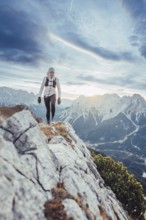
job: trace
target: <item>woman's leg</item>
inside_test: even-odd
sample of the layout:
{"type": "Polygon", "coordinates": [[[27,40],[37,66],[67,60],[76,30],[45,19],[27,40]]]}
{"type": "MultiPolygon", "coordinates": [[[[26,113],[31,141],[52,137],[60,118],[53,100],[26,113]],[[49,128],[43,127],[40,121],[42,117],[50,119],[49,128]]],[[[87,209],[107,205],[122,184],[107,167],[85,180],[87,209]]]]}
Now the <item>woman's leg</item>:
{"type": "Polygon", "coordinates": [[[50,123],[50,106],[51,100],[50,96],[45,98],[44,96],[44,100],[46,108],[46,114],[47,122],[50,123]]]}
{"type": "Polygon", "coordinates": [[[51,96],[51,107],[52,119],[52,121],[55,115],[55,107],[56,99],[56,95],[55,94],[51,96]]]}

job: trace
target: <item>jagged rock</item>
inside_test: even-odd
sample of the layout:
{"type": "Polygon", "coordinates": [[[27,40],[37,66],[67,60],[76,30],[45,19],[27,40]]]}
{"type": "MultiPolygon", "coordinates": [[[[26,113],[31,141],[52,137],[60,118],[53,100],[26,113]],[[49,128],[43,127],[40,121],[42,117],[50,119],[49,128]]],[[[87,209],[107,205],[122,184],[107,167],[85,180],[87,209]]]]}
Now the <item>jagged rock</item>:
{"type": "Polygon", "coordinates": [[[51,130],[49,131],[49,127],[45,126],[41,128],[28,110],[24,110],[14,114],[3,122],[0,127],[0,207],[0,220],[10,220],[31,219],[35,220],[44,219],[55,220],[59,219],[90,220],[101,220],[106,219],[119,220],[126,220],[127,218],[126,214],[121,205],[117,200],[113,192],[104,186],[104,182],[97,171],[94,163],[86,146],[78,137],[72,128],[68,123],[56,124],[52,125],[51,130]],[[43,132],[44,128],[50,132],[49,141],[47,136],[43,132]],[[59,132],[59,126],[61,126],[60,133],[59,132]]]}

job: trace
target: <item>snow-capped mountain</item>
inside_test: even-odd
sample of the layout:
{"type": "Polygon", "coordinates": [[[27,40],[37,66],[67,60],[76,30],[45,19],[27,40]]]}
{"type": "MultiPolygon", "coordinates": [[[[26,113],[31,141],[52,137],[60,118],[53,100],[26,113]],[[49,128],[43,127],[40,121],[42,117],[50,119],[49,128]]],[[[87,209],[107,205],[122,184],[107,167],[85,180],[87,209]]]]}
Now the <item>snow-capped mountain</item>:
{"type": "Polygon", "coordinates": [[[63,112],[61,116],[61,120],[68,121],[73,127],[79,136],[81,138],[88,143],[88,146],[97,150],[105,154],[112,156],[113,158],[123,162],[128,168],[131,171],[140,179],[145,182],[146,163],[146,102],[144,98],[138,94],[134,94],[132,97],[127,96],[121,97],[115,94],[106,94],[102,96],[86,97],[82,96],[75,100],[70,108],[63,112]]]}
{"type": "Polygon", "coordinates": [[[75,100],[70,108],[63,112],[60,118],[63,120],[70,122],[77,132],[79,133],[80,137],[88,141],[91,136],[91,143],[97,143],[97,141],[101,141],[105,139],[112,141],[117,140],[118,137],[121,138],[121,134],[123,136],[137,129],[138,126],[141,125],[146,124],[146,101],[140,95],[136,94],[131,97],[126,96],[120,97],[115,94],[111,95],[107,94],[102,96],[86,97],[82,96],[75,100]],[[105,135],[103,131],[104,129],[108,130],[105,135]],[[100,132],[100,127],[101,129],[101,135],[100,132]],[[110,130],[108,129],[110,125],[110,130]],[[98,132],[95,131],[98,130],[98,132]],[[115,130],[112,129],[117,129],[115,130]],[[92,135],[91,133],[92,130],[92,135]]]}
{"type": "Polygon", "coordinates": [[[24,105],[32,110],[38,117],[45,118],[45,112],[44,105],[42,104],[38,105],[37,100],[37,95],[31,92],[30,94],[29,92],[22,90],[17,90],[12,88],[6,87],[0,87],[0,106],[11,106],[20,105],[24,105]]]}
{"type": "Polygon", "coordinates": [[[37,99],[35,94],[31,92],[32,93],[26,92],[28,91],[20,90],[21,89],[17,90],[12,88],[6,87],[0,87],[0,103],[1,107],[2,105],[6,105],[10,106],[8,105],[23,104],[30,105],[35,104],[36,106],[37,102],[37,99]]]}
{"type": "Polygon", "coordinates": [[[116,94],[110,95],[111,94],[106,94],[102,96],[98,96],[90,97],[80,96],[79,98],[74,101],[70,109],[69,109],[60,117],[65,118],[66,121],[70,121],[74,124],[76,120],[78,120],[81,116],[85,122],[86,121],[87,121],[89,116],[93,119],[94,123],[94,125],[97,125],[106,120],[113,118],[122,112],[132,119],[137,123],[139,123],[142,114],[144,113],[144,118],[146,115],[146,102],[143,97],[137,94],[135,94],[131,97],[128,96],[120,97],[116,94]]]}
{"type": "MultiPolygon", "coordinates": [[[[43,118],[41,119],[45,119],[46,117],[46,113],[45,106],[43,98],[41,104],[38,104],[37,100],[38,96],[39,95],[35,95],[33,92],[29,92],[22,90],[17,90],[12,88],[6,87],[0,87],[0,106],[9,106],[22,105],[20,104],[25,105],[33,111],[36,115],[37,116],[43,118]]],[[[63,98],[61,105],[59,106],[57,106],[56,116],[60,114],[60,113],[63,109],[68,107],[72,104],[72,100],[64,99],[63,98]]]]}

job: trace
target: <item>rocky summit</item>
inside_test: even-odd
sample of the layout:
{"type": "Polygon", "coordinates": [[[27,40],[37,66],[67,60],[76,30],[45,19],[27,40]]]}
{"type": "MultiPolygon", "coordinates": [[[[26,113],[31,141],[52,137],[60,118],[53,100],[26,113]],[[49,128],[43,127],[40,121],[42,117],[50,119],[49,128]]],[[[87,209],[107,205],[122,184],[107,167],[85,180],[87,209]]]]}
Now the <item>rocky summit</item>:
{"type": "Polygon", "coordinates": [[[52,220],[111,220],[124,220],[128,219],[126,213],[110,188],[106,188],[103,180],[98,172],[89,152],[84,143],[78,137],[71,126],[67,123],[56,122],[50,126],[43,124],[38,124],[29,110],[22,110],[2,119],[0,126],[0,220],[41,220],[45,219],[52,220]]]}

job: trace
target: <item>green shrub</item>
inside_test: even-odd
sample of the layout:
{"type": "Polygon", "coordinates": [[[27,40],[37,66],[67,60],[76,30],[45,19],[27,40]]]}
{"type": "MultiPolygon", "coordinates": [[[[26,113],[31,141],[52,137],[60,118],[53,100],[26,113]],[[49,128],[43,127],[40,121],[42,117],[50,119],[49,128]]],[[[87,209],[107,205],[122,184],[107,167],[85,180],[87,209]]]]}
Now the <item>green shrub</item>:
{"type": "Polygon", "coordinates": [[[117,162],[115,161],[110,157],[104,156],[95,152],[96,151],[91,151],[92,156],[97,167],[97,169],[104,180],[106,185],[110,186],[110,187],[116,195],[118,199],[123,205],[124,209],[127,210],[129,215],[134,218],[139,219],[143,219],[143,214],[145,210],[144,197],[143,188],[140,182],[130,173],[128,171],[121,162],[117,162]]]}

